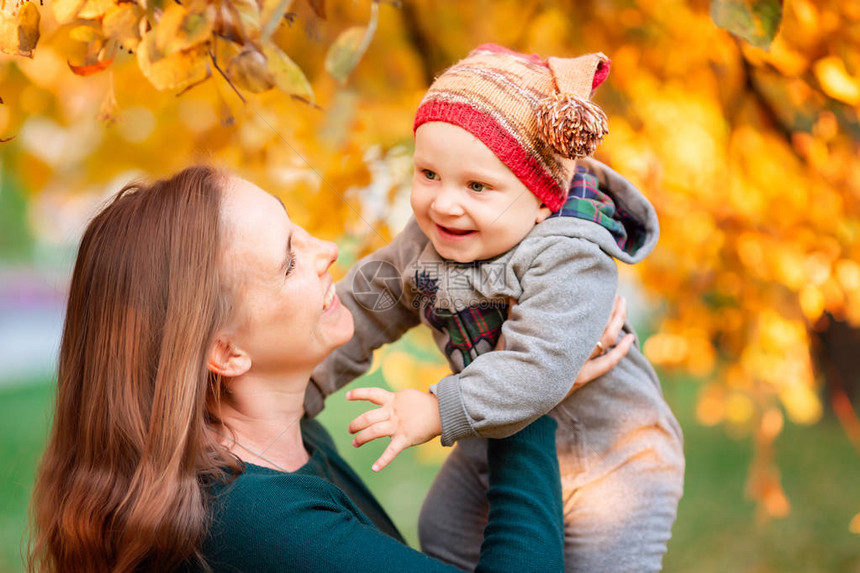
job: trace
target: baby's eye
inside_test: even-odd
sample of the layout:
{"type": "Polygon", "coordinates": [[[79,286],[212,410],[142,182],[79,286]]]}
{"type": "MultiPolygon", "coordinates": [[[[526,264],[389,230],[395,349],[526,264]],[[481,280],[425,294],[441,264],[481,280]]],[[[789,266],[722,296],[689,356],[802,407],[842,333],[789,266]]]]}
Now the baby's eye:
{"type": "Polygon", "coordinates": [[[470,182],[468,186],[470,190],[471,190],[475,192],[480,192],[478,193],[485,191],[487,187],[485,184],[477,182],[470,182]]]}
{"type": "Polygon", "coordinates": [[[423,169],[422,172],[425,177],[429,180],[436,180],[438,179],[438,175],[434,172],[428,169],[423,169]]]}

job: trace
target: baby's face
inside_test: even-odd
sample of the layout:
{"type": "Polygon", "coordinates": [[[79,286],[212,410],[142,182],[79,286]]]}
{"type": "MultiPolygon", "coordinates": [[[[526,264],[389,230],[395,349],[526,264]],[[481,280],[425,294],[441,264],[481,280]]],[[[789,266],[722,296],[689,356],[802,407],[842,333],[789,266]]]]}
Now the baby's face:
{"type": "Polygon", "coordinates": [[[416,132],[411,205],[418,223],[441,257],[463,263],[492,258],[509,250],[522,240],[535,225],[551,213],[496,156],[491,150],[469,132],[455,125],[441,122],[430,122],[420,126],[416,132]]]}

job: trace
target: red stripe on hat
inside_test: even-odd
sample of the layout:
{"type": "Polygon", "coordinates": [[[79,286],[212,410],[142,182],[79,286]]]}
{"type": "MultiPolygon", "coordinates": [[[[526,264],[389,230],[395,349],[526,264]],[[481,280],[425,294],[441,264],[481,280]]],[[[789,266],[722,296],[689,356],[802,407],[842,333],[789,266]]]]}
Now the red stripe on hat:
{"type": "Polygon", "coordinates": [[[521,146],[520,142],[490,115],[470,105],[436,100],[422,104],[416,113],[413,132],[424,123],[439,121],[453,124],[466,130],[476,137],[496,155],[533,194],[555,213],[561,208],[566,198],[566,190],[559,186],[548,171],[530,154],[521,146]]]}

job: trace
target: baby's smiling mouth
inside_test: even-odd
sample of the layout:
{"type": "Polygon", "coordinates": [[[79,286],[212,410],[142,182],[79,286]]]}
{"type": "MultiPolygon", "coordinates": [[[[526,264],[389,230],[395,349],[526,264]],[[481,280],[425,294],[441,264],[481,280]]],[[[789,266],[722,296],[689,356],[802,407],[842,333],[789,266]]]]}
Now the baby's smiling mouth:
{"type": "Polygon", "coordinates": [[[476,232],[473,230],[461,229],[457,229],[451,228],[436,224],[437,227],[443,232],[447,234],[458,236],[463,236],[476,232]]]}

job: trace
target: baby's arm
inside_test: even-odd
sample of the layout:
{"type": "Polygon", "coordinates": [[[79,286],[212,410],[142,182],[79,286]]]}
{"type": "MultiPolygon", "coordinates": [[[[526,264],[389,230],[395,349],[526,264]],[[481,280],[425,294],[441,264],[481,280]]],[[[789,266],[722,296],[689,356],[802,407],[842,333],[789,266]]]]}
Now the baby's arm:
{"type": "Polygon", "coordinates": [[[399,339],[406,331],[419,323],[419,316],[412,304],[413,293],[404,287],[401,278],[403,271],[409,269],[428,241],[413,218],[403,230],[389,244],[355,263],[346,276],[337,285],[337,297],[353,316],[355,327],[354,335],[349,342],[333,351],[313,372],[305,397],[305,410],[309,418],[322,411],[324,398],[366,372],[370,367],[374,350],[382,345],[399,339]]]}
{"type": "MultiPolygon", "coordinates": [[[[357,417],[349,426],[349,431],[356,434],[352,444],[357,447],[372,440],[386,436],[392,437],[390,444],[372,467],[373,471],[379,471],[385,467],[405,448],[427,442],[442,433],[441,420],[435,395],[410,389],[393,393],[377,388],[363,388],[346,393],[349,400],[368,400],[380,406],[357,417]]],[[[568,394],[613,369],[627,353],[635,338],[632,334],[625,335],[621,341],[615,344],[626,321],[626,301],[620,297],[615,297],[611,315],[596,347],[578,374],[568,394]]],[[[504,343],[501,338],[496,348],[500,350],[504,349],[504,343]]]]}
{"type": "Polygon", "coordinates": [[[438,396],[442,427],[442,445],[451,445],[458,440],[476,435],[495,438],[510,435],[553,408],[566,397],[577,375],[593,351],[610,316],[617,285],[617,270],[614,261],[592,242],[584,239],[554,239],[532,239],[545,242],[546,246],[536,244],[529,251],[537,255],[520,264],[527,265],[519,274],[523,291],[502,329],[506,348],[480,355],[461,372],[443,379],[431,389],[438,396]]]}

